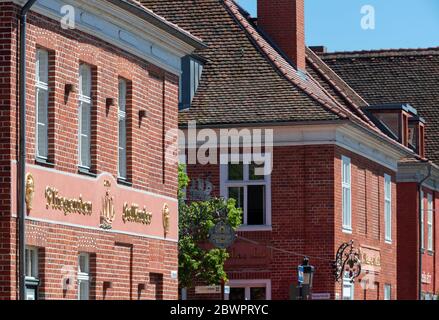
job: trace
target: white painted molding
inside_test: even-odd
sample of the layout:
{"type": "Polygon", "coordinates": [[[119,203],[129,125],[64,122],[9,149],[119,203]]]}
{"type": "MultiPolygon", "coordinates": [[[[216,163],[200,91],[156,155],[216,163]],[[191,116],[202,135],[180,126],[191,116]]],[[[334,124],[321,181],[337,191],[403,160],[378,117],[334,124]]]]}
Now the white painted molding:
{"type": "MultiPolygon", "coordinates": [[[[61,22],[62,15],[61,10],[62,6],[67,5],[72,5],[75,9],[75,19],[76,29],[97,37],[128,52],[141,58],[169,72],[179,75],[181,74],[181,58],[195,51],[193,47],[169,33],[131,13],[109,2],[101,0],[38,0],[31,10],[50,18],[61,22]]],[[[21,0],[0,0],[0,2],[12,2],[21,6],[27,1],[21,0]]]]}
{"type": "MultiPolygon", "coordinates": [[[[398,170],[398,162],[409,153],[397,148],[389,142],[385,142],[377,138],[373,133],[367,133],[357,126],[349,122],[340,122],[342,123],[298,125],[261,127],[238,127],[235,136],[239,135],[239,131],[246,130],[250,131],[257,129],[265,130],[269,129],[273,130],[273,147],[286,146],[325,145],[336,145],[347,150],[371,160],[395,172],[398,170]]],[[[201,146],[210,147],[219,146],[220,141],[210,139],[206,145],[203,141],[188,141],[188,128],[180,131],[185,134],[186,139],[179,138],[180,143],[179,150],[190,149],[201,146]]],[[[219,137],[226,134],[224,130],[230,130],[227,128],[212,128],[211,130],[219,137]]]]}

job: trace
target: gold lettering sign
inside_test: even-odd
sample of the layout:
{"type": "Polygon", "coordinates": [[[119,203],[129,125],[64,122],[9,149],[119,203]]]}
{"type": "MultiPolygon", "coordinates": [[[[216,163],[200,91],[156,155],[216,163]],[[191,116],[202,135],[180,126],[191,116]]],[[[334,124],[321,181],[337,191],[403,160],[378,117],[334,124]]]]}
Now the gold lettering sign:
{"type": "Polygon", "coordinates": [[[64,214],[67,215],[70,213],[76,213],[90,216],[92,213],[92,203],[83,201],[81,194],[78,199],[70,199],[63,197],[59,196],[59,191],[52,187],[46,187],[45,194],[46,202],[47,200],[46,207],[47,209],[51,208],[55,210],[63,211],[64,214]]]}
{"type": "Polygon", "coordinates": [[[147,211],[145,206],[142,210],[140,210],[138,205],[136,204],[128,205],[128,203],[125,203],[123,209],[123,216],[122,218],[125,224],[127,222],[139,223],[147,225],[151,224],[152,217],[152,213],[147,211]]]}
{"type": "Polygon", "coordinates": [[[170,210],[168,204],[164,204],[162,211],[164,233],[165,237],[166,237],[170,230],[170,210]]]}
{"type": "Polygon", "coordinates": [[[25,193],[25,200],[28,213],[33,207],[33,202],[35,190],[35,181],[33,175],[30,173],[29,172],[26,176],[25,193]]]}

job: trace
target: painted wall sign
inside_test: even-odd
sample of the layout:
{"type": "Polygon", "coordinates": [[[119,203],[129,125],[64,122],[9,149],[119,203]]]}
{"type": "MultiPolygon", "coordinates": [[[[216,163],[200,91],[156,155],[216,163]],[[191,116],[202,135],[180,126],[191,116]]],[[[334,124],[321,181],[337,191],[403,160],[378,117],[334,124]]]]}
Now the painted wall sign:
{"type": "Polygon", "coordinates": [[[380,250],[373,248],[364,246],[360,246],[360,258],[362,265],[362,269],[366,271],[370,271],[377,272],[381,271],[381,255],[380,250]]]}
{"type": "Polygon", "coordinates": [[[152,220],[152,213],[148,211],[147,210],[145,206],[143,209],[139,209],[139,207],[137,204],[133,204],[129,205],[128,203],[125,203],[123,209],[123,214],[122,218],[124,222],[124,223],[129,222],[138,223],[146,225],[150,225],[152,220]]]}
{"type": "Polygon", "coordinates": [[[431,284],[432,282],[432,275],[429,273],[423,272],[422,275],[421,280],[423,284],[431,284]]]}
{"type": "Polygon", "coordinates": [[[92,203],[89,201],[84,201],[81,194],[78,198],[70,198],[63,197],[59,195],[59,191],[55,188],[47,186],[45,192],[45,197],[47,202],[46,207],[48,210],[50,207],[55,210],[63,211],[64,214],[67,215],[71,213],[75,213],[89,216],[92,215],[92,203]]]}
{"type": "MultiPolygon", "coordinates": [[[[103,173],[96,177],[89,177],[63,172],[50,168],[46,168],[29,164],[28,169],[26,194],[28,219],[88,228],[99,228],[116,232],[127,232],[140,235],[166,239],[170,241],[178,241],[178,215],[172,214],[178,211],[178,199],[144,190],[140,190],[133,188],[127,188],[118,184],[116,179],[111,174],[103,173]]],[[[12,197],[13,215],[16,216],[18,210],[17,197],[17,190],[12,188],[12,197]]],[[[13,185],[17,180],[17,165],[11,166],[13,185]]]]}
{"type": "Polygon", "coordinates": [[[221,292],[221,286],[198,286],[196,287],[195,288],[195,293],[198,294],[220,294],[221,292]]]}

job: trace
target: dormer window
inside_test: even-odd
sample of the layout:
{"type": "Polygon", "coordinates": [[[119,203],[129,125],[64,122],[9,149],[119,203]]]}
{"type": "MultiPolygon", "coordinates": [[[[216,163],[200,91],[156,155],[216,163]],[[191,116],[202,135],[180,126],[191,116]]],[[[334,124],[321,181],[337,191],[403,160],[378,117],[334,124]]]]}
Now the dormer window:
{"type": "Polygon", "coordinates": [[[386,134],[391,138],[399,142],[412,150],[421,157],[425,156],[424,120],[418,116],[416,109],[407,104],[391,104],[387,105],[370,106],[364,109],[374,123],[386,134]]]}
{"type": "Polygon", "coordinates": [[[182,73],[180,87],[180,97],[179,110],[187,109],[190,108],[193,99],[196,93],[199,86],[203,70],[204,65],[203,61],[199,58],[192,56],[188,55],[182,59],[182,73]]]}

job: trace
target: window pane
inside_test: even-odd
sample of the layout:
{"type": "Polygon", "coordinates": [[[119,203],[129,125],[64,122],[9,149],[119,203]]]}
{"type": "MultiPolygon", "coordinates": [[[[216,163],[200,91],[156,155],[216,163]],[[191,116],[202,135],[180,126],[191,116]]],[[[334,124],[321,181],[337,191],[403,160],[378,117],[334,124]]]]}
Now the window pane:
{"type": "Polygon", "coordinates": [[[87,97],[91,97],[91,70],[90,66],[84,64],[80,66],[80,75],[79,79],[80,83],[79,90],[80,88],[80,95],[87,97]]]}
{"type": "Polygon", "coordinates": [[[91,125],[90,120],[90,104],[82,102],[81,105],[81,142],[80,140],[81,148],[81,165],[86,167],[90,167],[90,129],[91,125]]]}
{"type": "Polygon", "coordinates": [[[47,51],[43,50],[37,50],[37,61],[36,65],[37,71],[37,79],[36,77],[37,82],[41,82],[45,84],[48,84],[48,66],[49,62],[48,60],[49,56],[47,51]]]}
{"type": "Polygon", "coordinates": [[[264,165],[265,164],[260,165],[253,163],[249,166],[250,173],[249,171],[249,179],[255,181],[260,181],[265,179],[265,176],[263,175],[256,175],[255,169],[261,169],[263,173],[264,165]]]}
{"type": "Polygon", "coordinates": [[[126,164],[126,120],[120,120],[119,123],[119,176],[123,178],[126,178],[127,173],[126,164]]]}
{"type": "Polygon", "coordinates": [[[127,85],[125,80],[120,80],[119,83],[119,111],[125,112],[126,110],[126,99],[127,85]]]}
{"type": "Polygon", "coordinates": [[[228,177],[229,181],[242,181],[244,178],[244,167],[242,163],[238,164],[229,164],[228,171],[228,177]]]}
{"type": "Polygon", "coordinates": [[[242,187],[233,187],[229,188],[229,198],[235,199],[236,201],[236,207],[239,208],[244,209],[244,188],[242,187]]]}
{"type": "Polygon", "coordinates": [[[247,225],[262,225],[266,222],[264,221],[265,205],[265,186],[248,186],[248,197],[247,204],[248,208],[247,213],[247,225]]]}
{"type": "Polygon", "coordinates": [[[89,300],[89,281],[78,280],[78,284],[79,300],[89,300]]]}
{"type": "Polygon", "coordinates": [[[229,300],[236,301],[244,301],[245,299],[245,288],[230,288],[229,300]]]}
{"type": "Polygon", "coordinates": [[[253,300],[258,301],[262,300],[266,300],[266,288],[262,287],[260,288],[250,288],[250,299],[253,300]]]}
{"type": "Polygon", "coordinates": [[[37,91],[37,154],[38,156],[47,158],[48,154],[48,94],[47,90],[45,90],[38,88],[37,91]]]}

